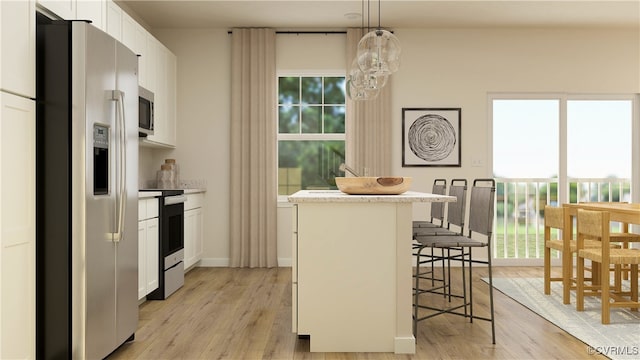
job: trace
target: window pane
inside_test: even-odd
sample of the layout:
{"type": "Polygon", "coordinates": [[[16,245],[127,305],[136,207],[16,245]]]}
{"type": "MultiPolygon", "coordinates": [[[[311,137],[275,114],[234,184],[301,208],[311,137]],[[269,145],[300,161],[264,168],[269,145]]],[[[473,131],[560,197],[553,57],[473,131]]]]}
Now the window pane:
{"type": "Polygon", "coordinates": [[[322,104],[322,83],[320,77],[303,77],[301,83],[302,81],[302,104],[322,104]]]}
{"type": "Polygon", "coordinates": [[[322,106],[304,106],[302,110],[302,133],[322,133],[322,112],[321,114],[322,106]]]}
{"type": "Polygon", "coordinates": [[[559,100],[493,100],[493,171],[495,177],[526,178],[544,178],[557,177],[559,167],[559,100]]]}
{"type": "Polygon", "coordinates": [[[335,185],[335,177],[344,175],[339,170],[339,165],[344,162],[345,146],[345,141],[295,141],[281,140],[278,144],[279,171],[278,176],[278,195],[289,195],[303,189],[338,189],[335,185]]]}
{"type": "Polygon", "coordinates": [[[279,77],[279,104],[299,104],[299,77],[279,77]]]}
{"type": "Polygon", "coordinates": [[[324,106],[324,133],[345,133],[345,106],[324,106]]]}
{"type": "Polygon", "coordinates": [[[279,133],[299,133],[299,106],[279,106],[279,133]]]}
{"type": "Polygon", "coordinates": [[[325,77],[324,80],[324,104],[345,104],[345,77],[325,77]]]}
{"type": "Polygon", "coordinates": [[[631,178],[632,103],[628,100],[572,100],[567,102],[567,176],[578,178],[603,178],[610,177],[631,178]]]}

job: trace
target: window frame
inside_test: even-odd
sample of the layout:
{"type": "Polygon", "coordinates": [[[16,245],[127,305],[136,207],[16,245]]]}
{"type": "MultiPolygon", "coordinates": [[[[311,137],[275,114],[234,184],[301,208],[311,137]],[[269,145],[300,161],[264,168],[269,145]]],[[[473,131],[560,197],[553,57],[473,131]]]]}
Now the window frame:
{"type": "MultiPolygon", "coordinates": [[[[323,78],[332,77],[343,77],[346,82],[347,75],[345,70],[283,70],[276,73],[276,120],[278,123],[276,137],[276,158],[278,162],[276,165],[276,178],[279,168],[279,160],[278,145],[280,141],[344,141],[346,154],[348,146],[346,131],[347,133],[347,101],[345,92],[345,133],[280,133],[279,130],[279,109],[280,105],[279,100],[279,78],[284,77],[319,77],[323,78]]],[[[278,202],[288,202],[288,195],[283,195],[277,194],[278,202]]],[[[313,105],[329,106],[342,104],[324,104],[324,94],[323,93],[322,103],[313,105]]],[[[277,178],[276,187],[280,186],[277,178]]],[[[324,130],[324,120],[321,128],[324,130]]],[[[301,96],[302,88],[300,88],[300,98],[301,96]]],[[[301,102],[295,106],[302,105],[301,102]]]]}

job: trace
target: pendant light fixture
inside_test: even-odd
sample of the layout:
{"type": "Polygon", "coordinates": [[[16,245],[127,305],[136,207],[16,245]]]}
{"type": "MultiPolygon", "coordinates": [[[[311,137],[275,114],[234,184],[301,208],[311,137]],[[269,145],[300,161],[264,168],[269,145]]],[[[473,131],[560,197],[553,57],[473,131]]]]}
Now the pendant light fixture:
{"type": "Polygon", "coordinates": [[[359,41],[357,57],[360,68],[364,71],[371,71],[377,76],[389,75],[395,72],[399,69],[400,54],[401,52],[400,43],[396,36],[390,32],[381,28],[381,0],[378,0],[378,25],[377,29],[369,32],[359,41]]]}
{"type": "MultiPolygon", "coordinates": [[[[381,28],[380,1],[378,0],[378,29],[369,32],[370,10],[370,2],[367,0],[367,27],[368,33],[361,38],[358,44],[357,54],[351,65],[347,82],[347,94],[350,99],[355,100],[367,100],[376,98],[381,89],[387,82],[388,76],[399,69],[400,44],[397,38],[390,32],[381,28]]],[[[362,0],[362,29],[364,33],[364,0],[362,0]]]]}

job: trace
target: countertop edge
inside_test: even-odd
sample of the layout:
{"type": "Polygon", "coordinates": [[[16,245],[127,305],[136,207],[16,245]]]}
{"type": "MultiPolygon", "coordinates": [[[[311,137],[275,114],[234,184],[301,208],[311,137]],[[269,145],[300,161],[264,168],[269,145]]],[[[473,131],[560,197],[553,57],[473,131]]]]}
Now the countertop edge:
{"type": "Polygon", "coordinates": [[[337,190],[302,190],[288,197],[288,201],[292,203],[334,203],[338,202],[351,203],[401,203],[424,202],[455,202],[456,198],[452,196],[408,191],[402,194],[394,195],[350,195],[337,190]]]}
{"type": "Polygon", "coordinates": [[[184,194],[202,193],[206,192],[206,189],[196,188],[191,188],[189,189],[184,189],[184,194]]]}
{"type": "Polygon", "coordinates": [[[159,191],[139,191],[138,193],[138,197],[139,199],[143,199],[159,197],[163,194],[159,191]]]}

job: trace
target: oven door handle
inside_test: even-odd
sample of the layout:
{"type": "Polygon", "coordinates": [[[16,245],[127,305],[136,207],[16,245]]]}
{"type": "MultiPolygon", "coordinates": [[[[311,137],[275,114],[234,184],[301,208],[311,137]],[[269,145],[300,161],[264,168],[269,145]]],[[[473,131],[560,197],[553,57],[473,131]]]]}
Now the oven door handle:
{"type": "Polygon", "coordinates": [[[173,205],[183,203],[185,203],[187,200],[186,196],[182,195],[178,195],[174,196],[168,196],[164,198],[164,205],[173,205]]]}

